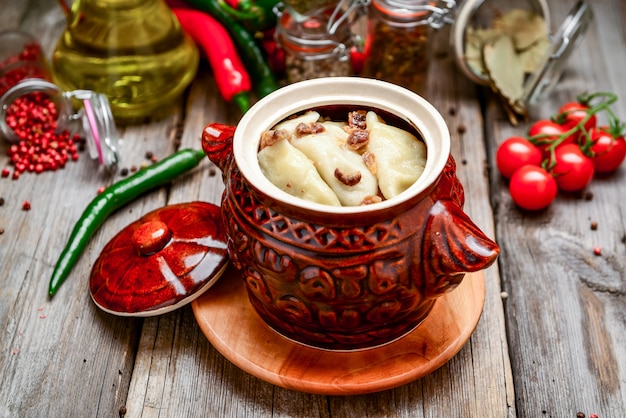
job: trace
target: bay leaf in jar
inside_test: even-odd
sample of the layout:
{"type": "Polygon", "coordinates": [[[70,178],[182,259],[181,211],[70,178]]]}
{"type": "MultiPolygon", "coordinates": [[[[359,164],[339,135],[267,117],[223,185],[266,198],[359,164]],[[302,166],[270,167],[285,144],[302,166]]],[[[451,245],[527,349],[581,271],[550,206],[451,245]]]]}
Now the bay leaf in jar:
{"type": "Polygon", "coordinates": [[[487,78],[488,83],[494,92],[499,96],[512,124],[516,125],[520,119],[524,120],[528,117],[524,96],[524,85],[526,78],[536,70],[550,45],[548,30],[546,23],[543,17],[530,10],[518,9],[513,9],[505,13],[499,13],[488,27],[468,27],[465,36],[465,59],[468,65],[476,74],[487,78]]]}
{"type": "Polygon", "coordinates": [[[516,52],[513,40],[510,36],[502,35],[496,39],[493,43],[486,44],[483,49],[483,58],[487,74],[497,93],[501,94],[508,102],[512,104],[522,100],[523,94],[524,71],[518,55],[516,52]]]}

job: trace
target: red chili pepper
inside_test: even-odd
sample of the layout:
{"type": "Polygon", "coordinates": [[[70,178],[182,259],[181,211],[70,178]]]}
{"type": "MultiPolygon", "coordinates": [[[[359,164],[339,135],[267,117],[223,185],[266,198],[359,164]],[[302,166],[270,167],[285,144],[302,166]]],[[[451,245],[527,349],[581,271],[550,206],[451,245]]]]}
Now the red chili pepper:
{"type": "Polygon", "coordinates": [[[217,86],[223,98],[227,101],[236,103],[244,114],[249,109],[251,85],[250,77],[239,56],[236,48],[227,30],[214,18],[210,15],[198,10],[178,8],[172,8],[182,27],[194,40],[201,48],[212,67],[217,86]]]}

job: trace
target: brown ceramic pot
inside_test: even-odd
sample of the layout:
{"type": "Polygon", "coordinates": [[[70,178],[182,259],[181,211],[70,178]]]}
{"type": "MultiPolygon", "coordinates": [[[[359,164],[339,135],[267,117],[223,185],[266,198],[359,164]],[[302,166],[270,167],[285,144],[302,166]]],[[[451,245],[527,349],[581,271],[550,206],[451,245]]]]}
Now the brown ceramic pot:
{"type": "Polygon", "coordinates": [[[236,128],[218,124],[209,124],[203,132],[203,148],[209,157],[222,171],[225,183],[222,208],[231,260],[242,273],[252,305],[265,322],[282,335],[306,345],[333,350],[351,350],[369,348],[390,342],[413,330],[426,318],[438,296],[458,285],[466,273],[484,269],[494,262],[499,252],[498,246],[481,231],[462,210],[464,195],[450,151],[449,132],[441,115],[424,99],[406,89],[379,80],[337,77],[304,81],[284,87],[259,101],[245,114],[236,128]],[[390,124],[406,126],[423,138],[427,148],[427,163],[423,174],[409,189],[395,197],[375,204],[351,207],[333,207],[314,203],[291,196],[270,183],[260,169],[257,157],[261,133],[287,117],[313,108],[322,113],[341,114],[346,121],[348,110],[369,109],[379,112],[390,124]]]}

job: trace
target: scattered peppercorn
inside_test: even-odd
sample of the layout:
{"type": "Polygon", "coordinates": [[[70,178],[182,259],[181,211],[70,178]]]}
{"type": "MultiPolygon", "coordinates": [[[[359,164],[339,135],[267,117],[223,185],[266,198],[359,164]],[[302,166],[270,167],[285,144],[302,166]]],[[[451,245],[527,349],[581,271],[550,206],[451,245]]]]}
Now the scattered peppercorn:
{"type": "Polygon", "coordinates": [[[449,115],[453,116],[456,115],[456,108],[452,106],[448,109],[448,111],[449,115]]]}
{"type": "Polygon", "coordinates": [[[122,418],[126,415],[127,411],[126,407],[125,406],[121,406],[119,410],[119,412],[120,418],[122,418]]]}
{"type": "Polygon", "coordinates": [[[585,418],[585,414],[581,412],[579,412],[576,414],[576,418],[585,418]]]}
{"type": "Polygon", "coordinates": [[[215,167],[211,166],[209,169],[209,175],[210,177],[214,177],[216,175],[216,171],[215,167]]]}
{"type": "Polygon", "coordinates": [[[133,165],[130,167],[130,171],[133,173],[137,171],[137,166],[133,165]]]}
{"type": "Polygon", "coordinates": [[[465,133],[467,129],[465,125],[462,124],[457,127],[457,132],[461,134],[465,133]]]}
{"type": "Polygon", "coordinates": [[[43,55],[39,44],[35,42],[30,42],[25,44],[23,50],[17,54],[10,56],[0,63],[0,71],[2,74],[0,81],[0,97],[14,85],[27,78],[40,78],[45,79],[49,78],[46,69],[38,65],[38,58],[43,55]]]}
{"type": "MultiPolygon", "coordinates": [[[[78,134],[72,135],[67,129],[56,133],[57,127],[58,111],[54,102],[46,93],[36,92],[19,97],[9,104],[6,110],[5,122],[18,138],[18,142],[10,146],[7,153],[14,168],[13,179],[17,180],[22,172],[34,172],[38,174],[48,170],[53,171],[64,167],[69,158],[74,161],[78,160],[78,150],[75,144],[81,140],[78,134]]],[[[9,176],[4,169],[2,173],[3,178],[9,176]]]]}
{"type": "Polygon", "coordinates": [[[594,196],[592,192],[591,191],[587,191],[584,196],[585,200],[590,201],[592,200],[594,196]]]}
{"type": "Polygon", "coordinates": [[[5,230],[5,229],[0,227],[0,235],[4,234],[5,230]]]}
{"type": "Polygon", "coordinates": [[[149,160],[151,160],[152,159],[154,154],[152,153],[154,152],[148,151],[145,154],[145,158],[149,160]]]}
{"type": "Polygon", "coordinates": [[[597,230],[598,226],[598,223],[596,221],[592,221],[590,226],[591,228],[591,230],[597,230]]]}
{"type": "Polygon", "coordinates": [[[24,201],[22,205],[22,209],[26,211],[30,210],[31,209],[31,205],[29,201],[24,201]]]}
{"type": "Polygon", "coordinates": [[[0,206],[3,206],[5,202],[5,199],[1,197],[0,198],[0,206]]]}
{"type": "Polygon", "coordinates": [[[120,175],[124,177],[128,175],[129,171],[128,168],[122,168],[120,171],[120,175]]]}

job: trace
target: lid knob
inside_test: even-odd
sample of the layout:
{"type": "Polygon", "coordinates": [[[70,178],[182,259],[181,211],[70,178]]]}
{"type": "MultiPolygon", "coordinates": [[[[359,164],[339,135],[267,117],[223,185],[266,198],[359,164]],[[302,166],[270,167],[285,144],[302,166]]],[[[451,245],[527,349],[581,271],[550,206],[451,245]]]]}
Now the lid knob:
{"type": "Polygon", "coordinates": [[[133,233],[132,240],[133,245],[140,255],[145,256],[153,254],[159,251],[165,247],[171,239],[172,234],[167,225],[160,221],[151,221],[143,224],[133,233]]]}

